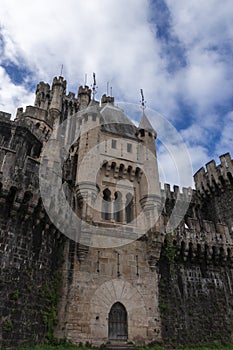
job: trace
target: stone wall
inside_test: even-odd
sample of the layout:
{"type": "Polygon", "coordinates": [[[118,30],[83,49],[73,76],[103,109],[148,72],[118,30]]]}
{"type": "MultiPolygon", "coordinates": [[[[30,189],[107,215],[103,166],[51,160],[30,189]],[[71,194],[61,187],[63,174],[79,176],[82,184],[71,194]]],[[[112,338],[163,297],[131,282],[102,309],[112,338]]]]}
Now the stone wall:
{"type": "MultiPolygon", "coordinates": [[[[56,334],[61,338],[66,337],[76,343],[83,342],[90,342],[96,345],[100,345],[109,341],[108,334],[108,320],[110,309],[115,302],[120,302],[125,306],[128,316],[128,340],[140,344],[149,343],[154,339],[161,340],[160,327],[160,321],[158,305],[158,287],[157,274],[149,268],[147,256],[147,246],[145,242],[137,241],[120,248],[112,249],[96,249],[90,248],[81,263],[78,259],[78,245],[74,250],[72,273],[72,278],[68,278],[69,265],[65,264],[63,272],[63,292],[59,307],[60,312],[59,317],[61,321],[58,326],[56,334]]],[[[67,259],[69,254],[69,249],[67,249],[67,259]]]]}
{"type": "Polygon", "coordinates": [[[8,347],[29,342],[41,342],[47,337],[53,337],[53,327],[56,316],[56,304],[58,296],[59,283],[59,267],[62,257],[64,239],[51,224],[43,209],[38,190],[38,175],[39,163],[38,158],[42,143],[24,126],[20,126],[9,119],[8,115],[0,113],[0,135],[1,139],[0,156],[0,279],[0,346],[8,347]]]}
{"type": "MultiPolygon", "coordinates": [[[[67,119],[67,129],[76,129],[71,123],[71,116],[89,105],[92,91],[86,86],[79,89],[77,98],[73,93],[66,94],[66,81],[61,77],[53,79],[52,87],[42,82],[37,87],[35,105],[17,109],[16,121],[11,121],[9,114],[0,111],[0,324],[0,346],[11,347],[19,344],[31,342],[41,343],[46,339],[54,340],[54,328],[57,323],[56,334],[59,338],[66,337],[76,343],[88,341],[98,345],[108,342],[108,317],[113,303],[120,302],[127,311],[128,340],[138,344],[160,342],[173,345],[208,343],[215,341],[233,342],[232,334],[233,244],[232,239],[233,215],[233,162],[228,154],[221,156],[219,166],[212,161],[194,175],[196,190],[188,189],[179,190],[175,185],[173,192],[167,184],[160,193],[156,164],[152,164],[146,153],[140,153],[142,143],[149,144],[149,149],[154,148],[154,136],[149,132],[135,133],[137,128],[129,123],[123,113],[113,106],[113,99],[109,100],[113,107],[105,108],[106,116],[98,116],[100,109],[97,101],[92,101],[86,112],[74,121],[82,125],[83,134],[71,148],[70,155],[63,169],[63,179],[68,193],[67,198],[81,218],[104,230],[118,228],[115,232],[121,238],[127,231],[127,225],[123,214],[119,221],[113,215],[107,224],[100,215],[92,214],[87,205],[83,204],[85,197],[94,201],[97,187],[101,195],[108,186],[114,192],[117,184],[125,195],[131,186],[135,193],[136,205],[132,207],[136,214],[144,210],[147,214],[144,226],[154,220],[157,208],[162,204],[162,214],[155,227],[148,225],[149,231],[137,240],[121,247],[103,249],[107,241],[113,238],[102,234],[102,244],[88,247],[65,238],[49,221],[40,199],[38,173],[41,151],[51,135],[54,126],[67,119]],[[96,163],[100,168],[97,177],[98,186],[84,182],[82,194],[77,179],[77,167],[82,168],[82,161],[88,152],[96,147],[101,155],[97,162],[97,152],[93,152],[88,169],[89,173],[84,172],[84,180],[95,173],[96,163]],[[135,166],[138,162],[146,167],[151,184],[149,197],[147,184],[140,168],[135,166]],[[111,128],[105,125],[108,115],[112,121],[111,128]],[[102,127],[98,125],[102,118],[102,127]],[[87,133],[87,126],[92,127],[87,133]]],[[[83,223],[82,232],[89,243],[97,243],[87,230],[83,223]]],[[[70,139],[69,130],[65,131],[65,143],[70,139]]],[[[54,205],[52,196],[48,200],[50,206],[54,205]]],[[[135,226],[128,229],[134,235],[135,226]]]]}
{"type": "Polygon", "coordinates": [[[232,258],[224,259],[218,256],[207,257],[207,253],[192,255],[190,252],[186,259],[176,246],[170,246],[168,245],[163,247],[159,264],[159,301],[162,329],[162,337],[165,344],[178,345],[192,345],[213,343],[215,341],[228,343],[232,342],[232,335],[233,323],[232,318],[233,314],[232,295],[233,281],[232,258]]]}
{"type": "Polygon", "coordinates": [[[25,214],[22,207],[12,218],[0,216],[0,286],[0,345],[6,347],[32,342],[40,343],[46,338],[52,338],[53,334],[53,328],[56,316],[56,305],[60,281],[58,271],[61,260],[63,239],[57,233],[46,218],[38,221],[37,206],[34,213],[25,220],[25,214]]]}
{"type": "Polygon", "coordinates": [[[231,233],[233,233],[233,215],[232,217],[233,209],[233,162],[231,158],[229,153],[220,156],[220,164],[216,165],[214,161],[212,161],[206,164],[206,172],[204,168],[200,169],[194,176],[195,183],[199,199],[199,209],[200,207],[199,216],[202,218],[218,223],[218,222],[227,224],[231,233]]]}

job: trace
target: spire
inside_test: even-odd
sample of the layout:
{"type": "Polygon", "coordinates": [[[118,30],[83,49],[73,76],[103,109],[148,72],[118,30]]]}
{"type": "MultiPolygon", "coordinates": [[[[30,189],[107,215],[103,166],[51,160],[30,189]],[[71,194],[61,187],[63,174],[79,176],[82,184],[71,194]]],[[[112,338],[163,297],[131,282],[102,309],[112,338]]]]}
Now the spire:
{"type": "Polygon", "coordinates": [[[155,135],[156,133],[150,122],[147,117],[144,111],[143,109],[143,112],[142,116],[138,129],[140,130],[144,129],[143,130],[154,133],[155,135]]]}
{"type": "Polygon", "coordinates": [[[141,107],[143,112],[140,123],[138,129],[140,130],[144,130],[148,132],[154,133],[156,136],[156,133],[150,122],[147,117],[145,113],[145,108],[146,108],[145,104],[146,102],[144,96],[143,89],[140,89],[141,97],[141,107]]]}

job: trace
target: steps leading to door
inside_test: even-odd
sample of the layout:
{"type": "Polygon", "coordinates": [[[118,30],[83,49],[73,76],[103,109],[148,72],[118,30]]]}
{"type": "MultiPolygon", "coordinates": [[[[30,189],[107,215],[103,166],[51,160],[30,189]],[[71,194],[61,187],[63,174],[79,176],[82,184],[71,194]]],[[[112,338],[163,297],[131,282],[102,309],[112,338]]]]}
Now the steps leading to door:
{"type": "Polygon", "coordinates": [[[106,349],[111,350],[134,350],[136,349],[134,345],[133,344],[122,341],[117,342],[116,340],[116,342],[112,342],[106,345],[106,349]]]}

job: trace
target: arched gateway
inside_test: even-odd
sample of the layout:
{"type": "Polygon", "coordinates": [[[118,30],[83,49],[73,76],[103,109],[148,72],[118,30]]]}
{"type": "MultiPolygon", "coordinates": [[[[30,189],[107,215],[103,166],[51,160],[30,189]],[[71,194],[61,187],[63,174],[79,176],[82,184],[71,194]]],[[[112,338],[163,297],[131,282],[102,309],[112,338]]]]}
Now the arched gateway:
{"type": "Polygon", "coordinates": [[[124,341],[128,339],[128,335],[127,312],[124,306],[124,305],[119,302],[116,302],[111,308],[108,318],[108,338],[111,340],[120,340],[124,341]]]}

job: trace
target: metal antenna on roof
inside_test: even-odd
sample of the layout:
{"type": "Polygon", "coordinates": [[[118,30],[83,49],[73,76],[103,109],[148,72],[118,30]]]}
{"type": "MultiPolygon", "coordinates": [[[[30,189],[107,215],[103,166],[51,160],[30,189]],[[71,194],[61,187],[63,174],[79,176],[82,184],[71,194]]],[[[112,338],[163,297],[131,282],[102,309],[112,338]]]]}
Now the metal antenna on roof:
{"type": "Polygon", "coordinates": [[[91,85],[92,87],[92,99],[94,100],[96,92],[98,92],[95,90],[99,87],[96,86],[96,80],[95,73],[93,73],[93,85],[91,85]]]}
{"type": "Polygon", "coordinates": [[[142,100],[140,101],[141,103],[141,107],[143,111],[144,111],[146,107],[145,104],[146,102],[144,98],[143,89],[140,89],[142,100]]]}
{"type": "Polygon", "coordinates": [[[63,70],[63,65],[62,63],[61,68],[60,76],[62,76],[63,70]]]}
{"type": "Polygon", "coordinates": [[[85,72],[84,85],[85,87],[87,84],[87,74],[85,72]]]}

